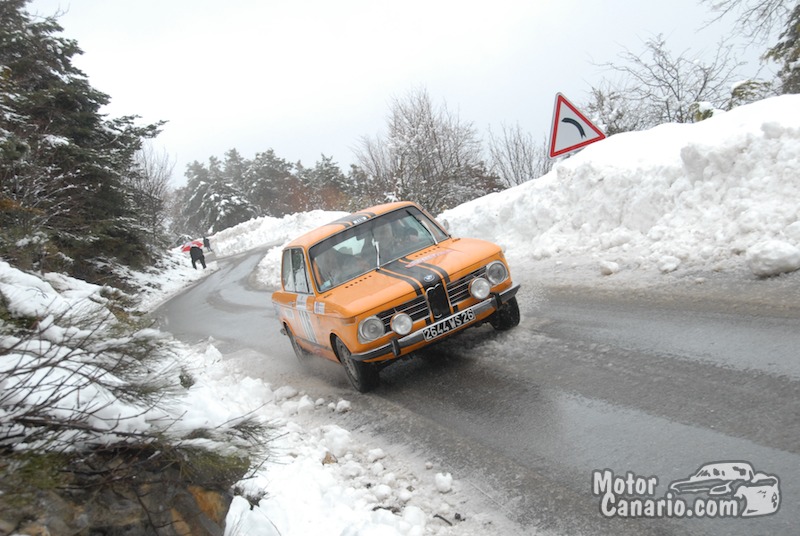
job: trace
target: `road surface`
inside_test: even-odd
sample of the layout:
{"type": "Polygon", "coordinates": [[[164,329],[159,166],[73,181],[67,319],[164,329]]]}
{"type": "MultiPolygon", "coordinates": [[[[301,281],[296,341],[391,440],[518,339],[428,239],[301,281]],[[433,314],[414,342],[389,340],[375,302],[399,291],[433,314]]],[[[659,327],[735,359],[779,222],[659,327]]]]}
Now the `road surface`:
{"type": "MultiPolygon", "coordinates": [[[[784,298],[779,306],[740,304],[730,292],[718,300],[618,292],[524,287],[520,295],[523,318],[519,328],[500,334],[485,325],[383,370],[381,388],[364,396],[352,391],[339,365],[319,359],[308,372],[298,368],[287,339],[279,334],[268,291],[253,286],[250,275],[262,255],[251,253],[218,261],[220,269],[156,311],[166,329],[192,343],[212,337],[224,354],[247,360],[240,365],[252,375],[280,385],[281,381],[327,399],[345,398],[353,403],[353,411],[342,416],[344,428],[371,434],[437,462],[527,533],[614,535],[669,534],[798,534],[800,513],[800,303],[784,298]],[[668,483],[689,477],[703,464],[725,461],[749,462],[756,471],[779,477],[780,508],[776,514],[746,518],[666,517],[668,483]],[[624,500],[639,499],[661,504],[661,515],[653,519],[609,517],[602,511],[603,474],[656,483],[650,494],[626,490],[604,505],[619,514],[624,500]]],[[[698,495],[681,495],[691,507],[698,495]]]]}

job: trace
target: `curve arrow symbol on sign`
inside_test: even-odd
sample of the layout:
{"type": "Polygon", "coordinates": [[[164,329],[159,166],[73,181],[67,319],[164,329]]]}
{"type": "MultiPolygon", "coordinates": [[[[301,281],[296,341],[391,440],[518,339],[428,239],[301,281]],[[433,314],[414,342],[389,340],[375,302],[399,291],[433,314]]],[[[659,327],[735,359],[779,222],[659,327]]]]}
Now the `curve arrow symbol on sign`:
{"type": "Polygon", "coordinates": [[[587,136],[583,127],[579,122],[574,119],[570,118],[565,118],[560,121],[563,123],[567,123],[571,124],[577,128],[580,134],[581,138],[585,138],[587,136]]]}

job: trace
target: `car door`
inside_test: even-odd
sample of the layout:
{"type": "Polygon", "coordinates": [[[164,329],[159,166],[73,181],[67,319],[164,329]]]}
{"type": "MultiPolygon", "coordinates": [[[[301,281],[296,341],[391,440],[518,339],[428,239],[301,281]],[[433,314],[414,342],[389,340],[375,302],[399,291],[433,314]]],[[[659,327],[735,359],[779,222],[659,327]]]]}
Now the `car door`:
{"type": "Polygon", "coordinates": [[[283,312],[288,321],[296,338],[314,347],[318,346],[318,328],[319,322],[314,322],[314,311],[315,297],[303,248],[292,248],[283,251],[282,276],[284,291],[293,295],[294,299],[289,301],[289,310],[283,312]]]}

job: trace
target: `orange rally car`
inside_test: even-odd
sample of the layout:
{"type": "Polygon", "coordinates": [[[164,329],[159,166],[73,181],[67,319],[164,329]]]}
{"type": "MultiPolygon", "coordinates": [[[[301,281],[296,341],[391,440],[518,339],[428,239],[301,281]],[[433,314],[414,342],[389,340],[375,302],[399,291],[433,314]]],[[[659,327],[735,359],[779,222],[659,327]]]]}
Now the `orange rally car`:
{"type": "Polygon", "coordinates": [[[288,337],[299,360],[304,363],[313,353],[342,363],[349,380],[357,391],[366,392],[378,385],[380,368],[397,358],[453,335],[468,327],[490,322],[497,330],[507,330],[517,325],[521,319],[515,295],[520,287],[512,283],[509,270],[500,246],[482,240],[451,237],[444,228],[415,203],[400,202],[376,206],[347,216],[303,235],[285,246],[282,258],[282,289],[273,293],[272,300],[284,334],[288,337]]]}

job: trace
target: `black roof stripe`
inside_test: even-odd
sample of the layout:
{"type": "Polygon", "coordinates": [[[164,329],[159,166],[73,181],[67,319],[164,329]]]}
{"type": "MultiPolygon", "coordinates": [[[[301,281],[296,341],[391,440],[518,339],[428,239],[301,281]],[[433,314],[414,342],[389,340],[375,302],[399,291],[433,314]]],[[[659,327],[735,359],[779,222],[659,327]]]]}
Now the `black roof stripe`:
{"type": "Polygon", "coordinates": [[[342,225],[346,228],[350,227],[368,220],[374,218],[377,214],[370,212],[356,212],[358,213],[353,213],[336,220],[330,223],[330,225],[342,225]]]}

